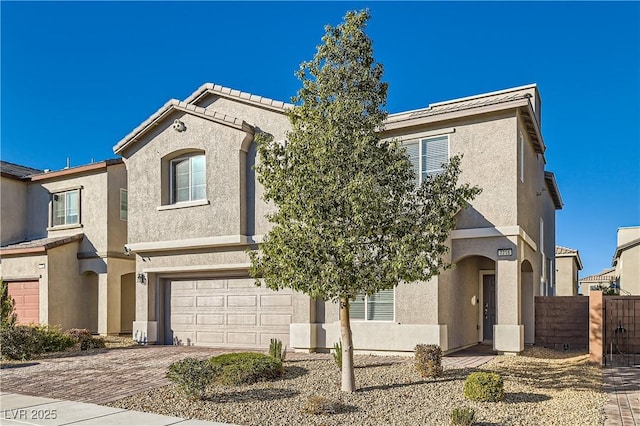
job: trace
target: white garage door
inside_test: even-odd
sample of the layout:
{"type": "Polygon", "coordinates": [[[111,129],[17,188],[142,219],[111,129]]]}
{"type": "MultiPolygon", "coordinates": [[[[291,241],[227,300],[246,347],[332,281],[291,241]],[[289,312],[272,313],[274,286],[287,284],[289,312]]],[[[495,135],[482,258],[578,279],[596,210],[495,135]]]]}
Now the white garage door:
{"type": "Polygon", "coordinates": [[[176,342],[183,345],[193,345],[238,348],[261,348],[268,347],[271,338],[280,339],[284,345],[289,345],[289,328],[292,318],[292,295],[290,289],[276,292],[255,286],[252,278],[215,278],[213,279],[171,280],[166,286],[165,339],[166,343],[176,342]]]}

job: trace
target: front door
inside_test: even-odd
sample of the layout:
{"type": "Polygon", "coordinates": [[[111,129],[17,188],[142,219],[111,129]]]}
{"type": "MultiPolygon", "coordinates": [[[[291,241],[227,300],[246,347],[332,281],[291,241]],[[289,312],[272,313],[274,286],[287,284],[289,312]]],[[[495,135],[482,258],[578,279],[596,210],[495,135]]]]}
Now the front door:
{"type": "Polygon", "coordinates": [[[493,341],[493,327],[496,322],[495,293],[495,274],[483,275],[483,341],[493,341]]]}

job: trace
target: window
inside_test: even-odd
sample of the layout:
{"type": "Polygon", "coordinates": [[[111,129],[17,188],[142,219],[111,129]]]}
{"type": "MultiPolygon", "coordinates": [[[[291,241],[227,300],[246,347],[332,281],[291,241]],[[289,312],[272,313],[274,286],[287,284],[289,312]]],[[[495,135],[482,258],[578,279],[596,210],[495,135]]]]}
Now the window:
{"type": "Polygon", "coordinates": [[[176,203],[206,199],[205,155],[197,155],[188,157],[175,159],[171,161],[171,199],[172,203],[176,203]]]}
{"type": "Polygon", "coordinates": [[[371,296],[358,296],[355,300],[350,303],[350,318],[356,320],[379,321],[393,321],[394,317],[394,292],[393,288],[388,290],[382,290],[371,296]]]}
{"type": "Polygon", "coordinates": [[[120,189],[120,219],[126,221],[128,220],[128,191],[125,189],[120,189]]]}
{"type": "Polygon", "coordinates": [[[79,189],[53,194],[53,212],[52,225],[55,226],[71,225],[80,223],[79,216],[80,205],[79,202],[79,189]]]}
{"type": "Polygon", "coordinates": [[[448,136],[439,136],[409,141],[404,144],[415,173],[418,178],[417,184],[426,179],[426,177],[438,174],[443,171],[443,165],[447,163],[449,159],[449,140],[448,136]]]}

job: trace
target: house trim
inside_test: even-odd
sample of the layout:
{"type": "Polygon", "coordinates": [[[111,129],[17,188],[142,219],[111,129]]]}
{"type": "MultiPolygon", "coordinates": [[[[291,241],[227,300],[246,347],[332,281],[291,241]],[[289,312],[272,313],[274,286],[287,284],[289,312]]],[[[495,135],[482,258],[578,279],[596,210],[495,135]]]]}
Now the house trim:
{"type": "Polygon", "coordinates": [[[460,229],[452,231],[450,235],[451,239],[458,239],[479,238],[519,236],[535,251],[537,251],[537,245],[535,242],[520,226],[516,225],[517,226],[495,227],[476,228],[466,229],[460,229]]]}
{"type": "Polygon", "coordinates": [[[150,252],[155,252],[171,250],[183,250],[209,248],[227,246],[240,246],[253,245],[262,242],[263,235],[245,236],[247,235],[226,235],[228,236],[210,237],[152,242],[147,242],[128,244],[124,245],[130,251],[143,253],[150,252]]]}
{"type": "Polygon", "coordinates": [[[187,273],[214,272],[231,271],[246,270],[250,267],[251,263],[243,263],[239,264],[209,265],[195,265],[189,266],[167,267],[155,267],[145,268],[141,271],[144,273],[159,273],[163,274],[162,278],[171,278],[171,276],[165,276],[164,274],[178,273],[182,274],[187,273]]]}

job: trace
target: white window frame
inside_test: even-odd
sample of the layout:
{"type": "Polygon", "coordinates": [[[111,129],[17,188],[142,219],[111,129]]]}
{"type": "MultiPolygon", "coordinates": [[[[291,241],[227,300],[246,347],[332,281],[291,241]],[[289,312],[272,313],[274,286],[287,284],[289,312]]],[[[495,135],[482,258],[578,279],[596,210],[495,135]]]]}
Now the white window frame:
{"type": "Polygon", "coordinates": [[[419,137],[414,139],[410,139],[403,142],[404,145],[411,143],[418,143],[418,170],[417,183],[421,184],[423,180],[423,174],[428,174],[428,173],[437,174],[441,173],[444,169],[441,167],[430,171],[428,170],[425,172],[423,169],[423,163],[422,158],[424,154],[424,147],[427,141],[437,139],[442,139],[446,138],[447,148],[447,163],[451,157],[451,149],[450,138],[448,134],[439,134],[437,135],[433,135],[426,137],[419,137]]]}
{"type": "Polygon", "coordinates": [[[121,188],[120,191],[120,200],[119,205],[120,215],[120,219],[124,221],[128,221],[128,190],[126,189],[121,188]],[[123,200],[124,202],[124,210],[123,207],[123,200]]]}
{"type": "Polygon", "coordinates": [[[51,203],[51,227],[54,228],[64,227],[77,225],[81,225],[81,193],[80,188],[67,189],[69,190],[58,191],[52,194],[51,203]],[[77,193],[77,202],[76,211],[77,221],[73,222],[67,222],[68,214],[69,210],[68,205],[68,201],[67,196],[73,193],[77,193]],[[56,223],[56,206],[60,197],[64,197],[64,223],[56,223]]]}
{"type": "Polygon", "coordinates": [[[358,298],[363,298],[364,310],[363,309],[364,314],[364,318],[354,318],[351,316],[352,310],[351,312],[351,307],[355,301],[350,301],[350,319],[354,321],[369,322],[395,322],[395,316],[396,308],[395,310],[396,303],[396,299],[395,288],[391,290],[393,295],[392,312],[392,318],[387,320],[380,320],[368,319],[369,307],[369,296],[363,295],[358,295],[357,299],[358,298]]]}
{"type": "Polygon", "coordinates": [[[206,176],[206,157],[204,153],[196,153],[196,154],[180,156],[169,161],[170,179],[169,183],[170,187],[169,189],[170,195],[170,204],[177,204],[199,202],[207,199],[206,176]],[[185,160],[189,160],[189,200],[176,201],[175,165],[185,160]],[[205,186],[204,197],[195,199],[192,196],[193,183],[192,164],[193,159],[203,157],[205,176],[205,186]]]}

